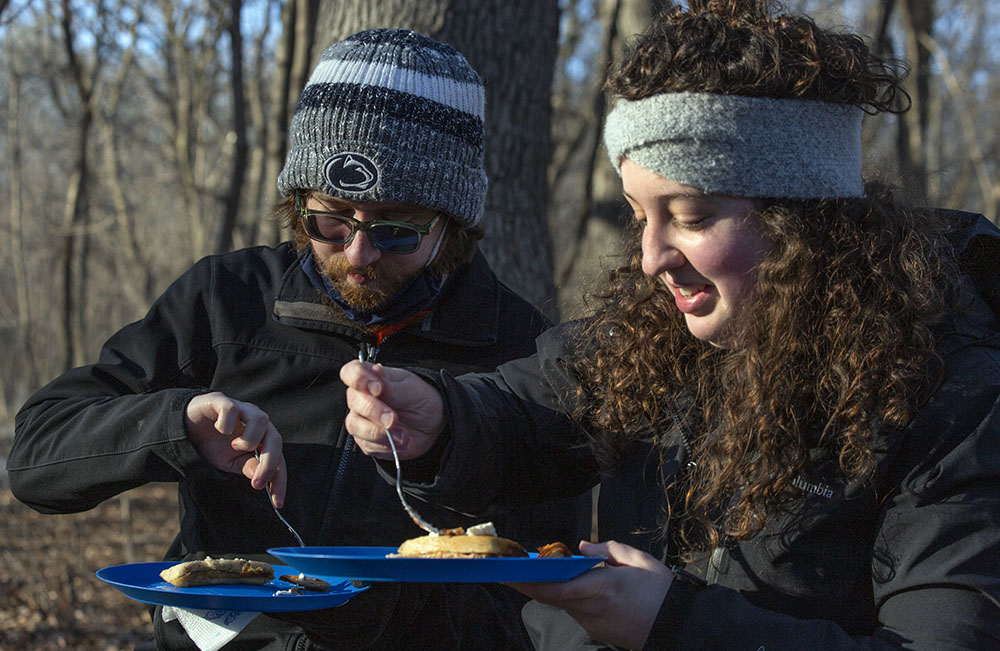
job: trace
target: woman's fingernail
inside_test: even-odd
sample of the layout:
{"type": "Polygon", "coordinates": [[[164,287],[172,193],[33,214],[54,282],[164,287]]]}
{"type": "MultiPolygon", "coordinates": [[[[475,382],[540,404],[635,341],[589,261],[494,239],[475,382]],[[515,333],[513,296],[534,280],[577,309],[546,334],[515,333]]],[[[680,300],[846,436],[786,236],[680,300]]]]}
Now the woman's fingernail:
{"type": "Polygon", "coordinates": [[[391,426],[393,420],[391,414],[386,413],[381,416],[380,420],[383,426],[387,428],[391,426]]]}

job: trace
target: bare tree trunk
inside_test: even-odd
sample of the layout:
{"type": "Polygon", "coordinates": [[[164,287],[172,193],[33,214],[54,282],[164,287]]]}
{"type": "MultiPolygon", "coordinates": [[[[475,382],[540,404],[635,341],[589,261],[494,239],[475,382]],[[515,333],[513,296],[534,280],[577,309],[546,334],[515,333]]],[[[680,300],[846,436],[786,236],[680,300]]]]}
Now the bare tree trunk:
{"type": "Polygon", "coordinates": [[[410,0],[383,0],[379,2],[372,2],[368,0],[350,0],[334,3],[324,3],[317,17],[316,23],[314,51],[309,55],[313,65],[317,64],[319,56],[327,46],[349,35],[362,30],[376,27],[409,28],[431,37],[442,29],[451,3],[446,0],[433,0],[426,2],[414,2],[410,0]]]}
{"type": "Polygon", "coordinates": [[[11,55],[8,88],[8,119],[7,128],[10,151],[9,156],[9,187],[10,205],[11,249],[17,301],[17,338],[23,351],[21,367],[25,373],[23,381],[26,386],[35,387],[38,381],[37,357],[34,352],[31,330],[31,309],[24,251],[21,172],[22,168],[21,146],[19,118],[20,110],[19,106],[21,77],[19,72],[13,69],[15,58],[11,55]]]}
{"type": "MultiPolygon", "coordinates": [[[[175,162],[185,201],[190,233],[192,240],[193,258],[197,258],[200,254],[202,243],[199,212],[196,208],[198,203],[197,190],[193,168],[193,154],[191,150],[191,100],[186,71],[179,70],[172,52],[174,37],[164,46],[168,53],[168,60],[173,62],[174,73],[168,74],[171,87],[171,96],[176,104],[174,116],[175,120],[173,127],[173,146],[175,162]]],[[[172,20],[167,20],[168,29],[173,31],[174,25],[172,20]]]]}
{"type": "Polygon", "coordinates": [[[580,138],[578,156],[585,168],[583,202],[571,221],[561,224],[562,232],[573,242],[565,244],[570,250],[563,253],[558,280],[560,304],[565,317],[573,318],[589,312],[587,298],[602,282],[608,270],[621,262],[618,258],[623,227],[621,218],[625,204],[622,198],[620,178],[608,160],[603,144],[603,122],[608,106],[602,90],[608,69],[620,60],[626,41],[647,26],[655,13],[672,3],[653,0],[604,0],[601,5],[600,19],[605,31],[600,55],[592,66],[594,78],[591,84],[591,102],[587,117],[587,136],[580,138]]]}
{"type": "Polygon", "coordinates": [[[91,320],[89,299],[92,234],[90,230],[90,195],[91,173],[88,162],[88,169],[83,181],[82,190],[82,203],[84,216],[80,221],[81,225],[78,242],[79,251],[75,257],[76,269],[73,275],[77,278],[75,321],[74,330],[77,335],[77,343],[74,352],[73,366],[79,366],[87,363],[87,344],[89,340],[88,336],[91,320]]]}
{"type": "MultiPolygon", "coordinates": [[[[123,51],[115,77],[104,85],[105,108],[100,111],[98,123],[103,141],[103,152],[104,180],[114,210],[117,229],[116,248],[123,254],[115,258],[124,291],[137,309],[147,306],[153,287],[153,273],[141,249],[136,232],[136,211],[130,209],[122,183],[121,166],[118,148],[116,121],[117,113],[122,101],[122,91],[134,67],[134,50],[130,48],[123,51]]],[[[130,37],[135,40],[139,22],[138,18],[129,27],[130,37]]]]}
{"type": "MultiPolygon", "coordinates": [[[[267,189],[268,181],[266,177],[267,165],[267,149],[269,145],[270,135],[274,129],[265,107],[265,95],[264,74],[250,74],[247,80],[247,104],[250,110],[250,123],[252,132],[257,136],[254,146],[250,148],[249,168],[247,174],[249,181],[249,197],[246,203],[249,220],[243,233],[246,237],[237,244],[243,246],[261,241],[261,233],[268,233],[274,230],[266,227],[266,223],[270,215],[269,204],[273,202],[273,192],[267,189]]],[[[264,21],[263,27],[255,39],[251,69],[255,71],[265,70],[270,66],[265,57],[265,44],[268,40],[272,21],[264,21]]],[[[273,0],[268,0],[264,10],[266,16],[271,14],[273,0]]],[[[279,74],[278,70],[272,70],[272,77],[279,74]]]]}
{"type": "MultiPolygon", "coordinates": [[[[265,134],[265,152],[262,179],[267,185],[263,200],[264,205],[272,205],[277,198],[276,179],[282,168],[287,149],[288,127],[291,113],[290,104],[290,73],[295,45],[295,32],[293,28],[295,12],[295,0],[288,0],[282,5],[281,16],[282,32],[275,52],[275,67],[270,89],[270,100],[271,114],[267,119],[267,130],[265,134]]],[[[282,239],[279,227],[274,223],[262,225],[258,241],[272,245],[277,243],[282,239]]]]}
{"type": "Polygon", "coordinates": [[[59,255],[63,290],[61,319],[64,341],[62,365],[66,368],[76,365],[83,359],[83,344],[77,312],[82,310],[76,297],[82,298],[82,292],[78,293],[79,287],[85,287],[84,279],[75,277],[77,271],[85,271],[86,267],[74,262],[77,235],[83,235],[88,221],[87,187],[89,174],[89,162],[88,153],[90,133],[93,122],[93,108],[92,79],[88,79],[75,51],[72,21],[72,9],[68,0],[63,0],[61,22],[63,42],[73,79],[80,101],[75,163],[67,187],[63,224],[63,240],[59,255]]]}
{"type": "Polygon", "coordinates": [[[903,32],[905,57],[911,64],[911,73],[903,83],[912,100],[911,110],[901,116],[899,142],[901,170],[905,186],[913,202],[922,205],[927,202],[927,164],[925,152],[925,143],[928,126],[929,97],[931,72],[930,67],[931,53],[922,41],[922,37],[932,38],[935,13],[934,0],[902,0],[899,4],[903,32]]]}
{"type": "Polygon", "coordinates": [[[896,0],[879,0],[877,25],[875,29],[874,38],[874,49],[876,53],[882,54],[891,50],[891,44],[889,40],[889,26],[892,14],[896,4],[896,0]]]}
{"type": "Polygon", "coordinates": [[[184,36],[190,20],[190,6],[175,11],[174,4],[165,0],[159,0],[160,12],[164,22],[163,42],[160,52],[166,67],[166,94],[162,98],[167,107],[171,120],[171,152],[177,172],[188,222],[188,232],[191,238],[189,256],[193,260],[201,256],[205,247],[205,227],[196,170],[196,136],[197,122],[193,84],[198,68],[193,60],[205,53],[188,51],[184,36]]]}
{"type": "Polygon", "coordinates": [[[559,13],[556,0],[436,0],[417,3],[404,0],[387,0],[377,3],[359,0],[323,4],[317,23],[318,36],[312,58],[315,63],[323,47],[354,32],[371,27],[408,27],[457,48],[486,82],[486,168],[490,181],[484,219],[486,234],[481,247],[501,280],[552,317],[557,316],[551,247],[546,215],[548,189],[546,169],[550,155],[550,97],[557,42],[559,13]]]}
{"type": "Polygon", "coordinates": [[[219,229],[217,241],[214,248],[216,252],[225,252],[231,248],[242,196],[247,163],[247,128],[242,70],[243,66],[241,17],[242,13],[242,0],[229,0],[230,12],[228,30],[230,35],[231,51],[231,84],[233,108],[233,131],[235,135],[235,146],[229,186],[226,196],[222,222],[219,229]]]}
{"type": "MultiPolygon", "coordinates": [[[[903,57],[908,60],[911,67],[909,76],[904,80],[904,86],[911,103],[909,110],[896,120],[896,154],[899,176],[908,199],[917,205],[926,203],[928,195],[926,141],[930,103],[930,52],[920,41],[920,34],[933,34],[934,0],[880,0],[874,38],[875,50],[880,55],[895,58],[895,51],[890,32],[890,27],[893,11],[898,8],[903,31],[903,57]]],[[[866,130],[866,142],[870,134],[870,125],[866,130]]]]}
{"type": "Polygon", "coordinates": [[[619,235],[615,215],[602,222],[591,218],[604,216],[601,209],[608,207],[605,197],[614,183],[614,179],[608,180],[606,175],[616,176],[614,170],[600,158],[602,125],[606,109],[606,101],[601,90],[616,47],[620,48],[618,32],[623,0],[605,0],[601,3],[600,22],[605,26],[600,55],[594,66],[595,82],[591,91],[591,109],[581,122],[581,139],[572,147],[584,147],[585,173],[581,204],[573,222],[564,222],[557,227],[568,239],[556,277],[559,293],[561,314],[570,319],[585,311],[584,294],[599,276],[602,266],[599,255],[602,250],[614,250],[619,235]],[[602,198],[595,197],[595,184],[600,190],[602,198]]]}
{"type": "Polygon", "coordinates": [[[290,116],[299,95],[304,87],[314,65],[313,52],[316,46],[317,31],[316,27],[320,12],[318,0],[293,0],[296,5],[294,24],[295,35],[289,71],[289,102],[288,111],[290,116]]]}
{"type": "MultiPolygon", "coordinates": [[[[288,127],[295,104],[310,70],[310,58],[315,34],[314,29],[318,7],[316,0],[288,0],[282,10],[283,32],[276,56],[276,68],[271,89],[271,104],[274,114],[270,120],[267,138],[265,166],[263,174],[267,189],[266,202],[270,206],[277,199],[276,180],[283,166],[287,149],[288,127]]],[[[263,242],[274,245],[283,238],[278,225],[272,222],[264,233],[263,242]]]]}
{"type": "MultiPolygon", "coordinates": [[[[59,251],[59,266],[61,270],[62,286],[61,323],[64,343],[62,361],[63,368],[69,368],[73,366],[82,344],[75,326],[76,321],[74,315],[76,309],[74,273],[74,255],[78,226],[83,220],[84,188],[85,184],[84,173],[79,167],[81,161],[77,161],[78,168],[70,176],[67,188],[62,234],[63,239],[59,251]]],[[[86,147],[86,137],[81,137],[78,146],[86,147]]]]}
{"type": "Polygon", "coordinates": [[[968,153],[979,187],[984,208],[983,213],[990,221],[997,223],[1000,216],[1000,182],[991,174],[982,145],[979,140],[979,129],[968,105],[960,104],[964,91],[964,85],[958,80],[946,55],[931,37],[924,34],[921,39],[924,46],[933,53],[945,85],[952,97],[960,107],[959,112],[959,121],[966,144],[968,153]]]}
{"type": "Polygon", "coordinates": [[[103,157],[104,179],[114,211],[117,228],[117,249],[123,254],[115,258],[122,281],[122,287],[132,304],[138,308],[147,307],[152,289],[153,277],[147,261],[141,251],[136,233],[135,212],[129,209],[121,178],[120,164],[113,121],[101,119],[100,128],[104,142],[103,157]]]}

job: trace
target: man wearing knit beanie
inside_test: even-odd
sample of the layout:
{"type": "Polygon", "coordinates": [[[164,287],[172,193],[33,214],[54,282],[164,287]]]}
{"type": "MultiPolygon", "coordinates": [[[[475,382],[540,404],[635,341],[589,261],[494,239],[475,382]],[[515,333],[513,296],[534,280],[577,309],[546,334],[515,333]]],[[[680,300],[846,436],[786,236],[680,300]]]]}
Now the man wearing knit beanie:
{"type": "Polygon", "coordinates": [[[488,185],[483,165],[485,92],[481,79],[457,50],[408,30],[372,29],[327,47],[301,95],[290,125],[290,147],[277,186],[285,201],[278,212],[293,230],[305,273],[351,321],[373,328],[377,336],[387,328],[396,329],[403,320],[416,320],[436,299],[448,275],[471,260],[482,231],[480,223],[488,185]],[[356,221],[374,223],[358,238],[356,221]]]}
{"type": "Polygon", "coordinates": [[[488,183],[483,166],[485,93],[482,80],[461,55],[451,47],[407,30],[374,29],[356,34],[325,49],[302,93],[290,124],[290,149],[278,181],[279,192],[286,197],[296,188],[308,188],[359,201],[391,201],[408,203],[444,212],[468,228],[480,223],[488,183]]]}
{"type": "MultiPolygon", "coordinates": [[[[106,343],[97,363],[65,373],[28,400],[17,417],[15,442],[7,464],[14,495],[41,510],[60,512],[84,510],[121,491],[149,481],[177,481],[181,511],[180,530],[165,559],[172,561],[223,555],[266,559],[267,549],[297,544],[273,505],[308,546],[392,547],[423,533],[403,510],[394,488],[345,433],[346,395],[337,373],[344,363],[357,358],[458,373],[493,370],[501,362],[531,354],[535,336],[549,325],[543,315],[500,283],[477,248],[487,183],[483,167],[484,83],[455,49],[407,30],[373,29],[353,35],[327,48],[301,95],[290,124],[290,148],[277,184],[282,198],[276,214],[293,231],[293,241],[205,258],[174,282],[143,319],[122,329],[106,343]]],[[[501,584],[376,583],[335,609],[260,615],[230,635],[241,649],[506,649],[531,648],[519,618],[524,598],[501,584]]],[[[500,534],[532,548],[547,542],[579,540],[576,502],[554,503],[529,511],[467,515],[419,501],[419,515],[439,527],[458,527],[493,519],[500,534]]],[[[174,619],[159,606],[152,609],[156,649],[191,648],[198,615],[174,619]]]]}

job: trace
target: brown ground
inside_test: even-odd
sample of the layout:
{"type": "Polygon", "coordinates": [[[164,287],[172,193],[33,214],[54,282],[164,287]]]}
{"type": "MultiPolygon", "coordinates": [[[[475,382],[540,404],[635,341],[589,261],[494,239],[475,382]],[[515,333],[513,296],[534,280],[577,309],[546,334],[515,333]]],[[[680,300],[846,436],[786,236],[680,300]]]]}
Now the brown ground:
{"type": "Polygon", "coordinates": [[[143,604],[131,600],[96,577],[94,572],[103,567],[127,562],[160,560],[177,529],[176,487],[172,484],[150,484],[107,501],[91,511],[67,515],[42,515],[25,506],[14,498],[0,476],[0,649],[22,649],[30,651],[45,651],[57,649],[123,651],[152,635],[150,618],[143,604]]]}

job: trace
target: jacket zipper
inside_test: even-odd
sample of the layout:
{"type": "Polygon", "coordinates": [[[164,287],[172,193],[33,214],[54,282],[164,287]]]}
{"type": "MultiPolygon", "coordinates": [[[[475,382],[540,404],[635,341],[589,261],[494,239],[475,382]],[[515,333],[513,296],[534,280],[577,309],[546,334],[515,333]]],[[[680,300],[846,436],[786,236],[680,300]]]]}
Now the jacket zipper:
{"type": "Polygon", "coordinates": [[[713,549],[706,572],[706,582],[709,584],[714,584],[718,582],[719,574],[718,568],[720,567],[725,550],[723,546],[718,546],[713,549]]]}
{"type": "MultiPolygon", "coordinates": [[[[713,549],[706,571],[706,581],[711,584],[718,583],[720,575],[720,569],[722,565],[723,558],[726,553],[725,543],[723,543],[713,549]]],[[[739,494],[738,490],[729,502],[730,508],[739,494]]]]}
{"type": "MultiPolygon", "coordinates": [[[[682,446],[685,456],[685,462],[683,468],[678,472],[689,472],[698,465],[694,458],[689,431],[686,425],[686,420],[673,402],[668,402],[670,413],[681,439],[682,446]]],[[[705,573],[705,583],[710,584],[717,583],[720,575],[719,571],[725,552],[725,547],[721,545],[714,548],[710,556],[705,573]]]]}
{"type": "MultiPolygon", "coordinates": [[[[359,346],[358,359],[363,362],[375,363],[381,347],[389,337],[425,317],[429,311],[425,310],[415,313],[398,323],[375,332],[374,335],[367,335],[362,337],[359,346]]],[[[335,477],[331,494],[332,504],[337,505],[344,483],[348,464],[356,446],[353,437],[348,436],[344,444],[335,477]]]]}
{"type": "MultiPolygon", "coordinates": [[[[342,490],[348,464],[352,455],[355,444],[353,437],[347,435],[335,475],[334,482],[331,494],[334,505],[339,504],[339,498],[342,490]]],[[[374,363],[379,352],[379,348],[366,340],[362,340],[359,349],[359,360],[363,362],[374,363]]]]}

